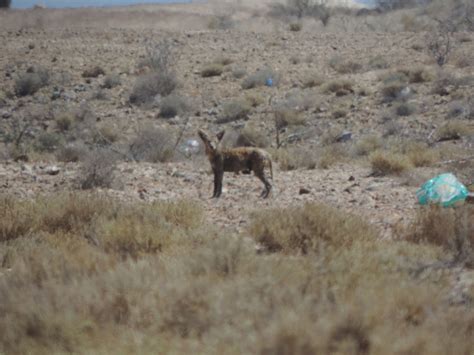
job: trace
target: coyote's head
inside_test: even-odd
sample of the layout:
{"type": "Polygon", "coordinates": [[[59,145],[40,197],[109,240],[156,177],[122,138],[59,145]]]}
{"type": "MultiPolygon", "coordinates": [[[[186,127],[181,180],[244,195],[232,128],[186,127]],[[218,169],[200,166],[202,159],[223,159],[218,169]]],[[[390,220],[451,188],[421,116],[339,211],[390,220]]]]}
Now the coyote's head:
{"type": "Polygon", "coordinates": [[[204,131],[199,129],[198,134],[205,146],[206,154],[206,155],[210,156],[214,156],[218,151],[219,147],[219,143],[220,143],[225,133],[225,129],[217,134],[215,139],[210,138],[208,134],[204,131]]]}

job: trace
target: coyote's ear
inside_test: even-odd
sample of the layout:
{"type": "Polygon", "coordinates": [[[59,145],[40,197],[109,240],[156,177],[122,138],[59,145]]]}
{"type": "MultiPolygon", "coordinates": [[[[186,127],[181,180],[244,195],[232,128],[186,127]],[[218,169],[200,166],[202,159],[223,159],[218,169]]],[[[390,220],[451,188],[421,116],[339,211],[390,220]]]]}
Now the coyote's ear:
{"type": "Polygon", "coordinates": [[[207,136],[204,131],[200,130],[198,132],[199,137],[204,141],[208,140],[207,139],[207,136]]]}
{"type": "Polygon", "coordinates": [[[217,134],[217,137],[218,141],[221,141],[225,133],[225,130],[223,130],[217,134]]]}

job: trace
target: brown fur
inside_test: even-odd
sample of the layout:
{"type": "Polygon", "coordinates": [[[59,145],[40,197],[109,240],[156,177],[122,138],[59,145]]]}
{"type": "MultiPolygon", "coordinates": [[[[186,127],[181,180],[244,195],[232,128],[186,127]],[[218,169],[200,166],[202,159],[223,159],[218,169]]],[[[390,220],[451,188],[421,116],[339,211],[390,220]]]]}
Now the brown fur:
{"type": "Polygon", "coordinates": [[[219,144],[224,135],[225,131],[220,132],[217,136],[217,140],[214,141],[209,138],[208,134],[201,130],[198,133],[204,143],[206,154],[211,164],[214,175],[214,192],[212,197],[219,198],[222,192],[222,184],[224,172],[233,172],[238,174],[240,172],[247,173],[254,172],[255,176],[261,180],[265,186],[265,188],[261,195],[264,198],[268,197],[272,187],[265,173],[265,166],[269,167],[272,180],[273,178],[272,164],[270,156],[267,152],[261,149],[249,147],[244,147],[229,149],[223,149],[219,148],[219,144]]]}

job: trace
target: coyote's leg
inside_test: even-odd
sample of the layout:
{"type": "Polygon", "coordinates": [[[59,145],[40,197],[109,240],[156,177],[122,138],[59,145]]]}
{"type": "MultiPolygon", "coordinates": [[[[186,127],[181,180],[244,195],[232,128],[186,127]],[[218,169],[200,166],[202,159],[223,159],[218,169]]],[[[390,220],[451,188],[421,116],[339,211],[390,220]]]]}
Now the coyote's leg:
{"type": "Polygon", "coordinates": [[[272,188],[272,186],[271,184],[266,177],[263,169],[258,169],[256,170],[255,171],[255,175],[263,182],[265,186],[265,190],[263,190],[260,196],[264,198],[267,198],[272,188]]]}
{"type": "Polygon", "coordinates": [[[220,196],[222,192],[222,185],[223,175],[223,171],[215,171],[214,174],[214,192],[212,197],[215,198],[221,197],[220,196]]]}

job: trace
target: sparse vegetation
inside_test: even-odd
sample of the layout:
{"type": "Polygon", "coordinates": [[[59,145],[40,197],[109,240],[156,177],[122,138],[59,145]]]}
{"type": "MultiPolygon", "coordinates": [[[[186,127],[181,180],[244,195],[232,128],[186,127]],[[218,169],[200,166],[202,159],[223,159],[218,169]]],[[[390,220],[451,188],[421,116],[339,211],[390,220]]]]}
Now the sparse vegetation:
{"type": "Polygon", "coordinates": [[[471,205],[461,209],[446,209],[436,206],[431,206],[418,211],[415,219],[412,224],[405,229],[403,237],[412,242],[433,244],[444,248],[453,254],[451,263],[463,263],[470,268],[474,268],[474,209],[471,205]]]}
{"type": "Polygon", "coordinates": [[[87,69],[83,71],[82,76],[84,78],[96,78],[100,76],[101,75],[105,75],[105,71],[99,66],[94,66],[92,67],[87,69]]]}
{"type": "Polygon", "coordinates": [[[371,166],[373,171],[373,174],[377,176],[396,175],[409,170],[412,166],[410,161],[407,156],[402,154],[379,150],[371,154],[370,157],[371,166]]]}
{"type": "Polygon", "coordinates": [[[436,136],[439,141],[453,140],[460,139],[461,137],[472,133],[472,129],[465,121],[457,120],[452,120],[447,122],[443,126],[439,127],[436,133],[436,136]]]}
{"type": "Polygon", "coordinates": [[[317,155],[313,150],[301,148],[293,147],[287,147],[274,150],[272,152],[273,159],[277,162],[281,170],[285,171],[289,171],[299,169],[315,169],[318,163],[317,155]]]}
{"type": "Polygon", "coordinates": [[[59,148],[56,154],[58,161],[65,162],[78,162],[84,160],[88,156],[88,152],[86,147],[82,144],[77,143],[75,144],[68,144],[63,146],[59,148]]]}
{"type": "Polygon", "coordinates": [[[383,142],[381,138],[377,135],[369,135],[364,137],[356,143],[355,148],[355,153],[360,156],[366,156],[379,149],[383,147],[383,142]]]}
{"type": "Polygon", "coordinates": [[[53,152],[61,146],[62,142],[62,138],[59,134],[52,132],[42,132],[37,138],[36,140],[35,149],[40,152],[53,152]]]}
{"type": "Polygon", "coordinates": [[[220,76],[223,72],[224,67],[222,64],[218,63],[211,63],[204,66],[204,67],[201,72],[201,76],[203,77],[207,77],[220,76]]]}
{"type": "Polygon", "coordinates": [[[474,355],[474,326],[473,249],[474,213],[469,200],[453,208],[419,207],[415,193],[423,182],[449,170],[473,192],[474,80],[468,58],[474,44],[468,21],[473,7],[468,0],[408,1],[415,7],[384,13],[378,9],[330,8],[331,21],[326,28],[310,12],[316,0],[283,2],[281,19],[269,18],[263,1],[235,0],[173,5],[71,10],[40,9],[0,11],[0,354],[257,354],[262,355],[359,354],[474,355]],[[264,148],[272,157],[274,196],[269,200],[259,200],[260,182],[252,176],[255,159],[239,165],[240,173],[225,173],[222,201],[208,199],[214,184],[206,150],[198,133],[200,129],[216,134],[226,131],[219,145],[224,149],[245,146],[264,148]],[[438,21],[451,21],[456,28],[451,37],[457,45],[442,69],[427,54],[425,33],[433,33],[438,21]],[[23,97],[17,91],[16,80],[26,73],[40,76],[41,67],[50,74],[46,85],[23,97]],[[221,77],[201,78],[201,71],[209,63],[222,67],[221,77]],[[83,71],[98,63],[105,71],[96,78],[82,78],[83,71]],[[210,31],[206,30],[209,20],[222,14],[227,16],[210,31]],[[303,32],[289,32],[291,23],[302,23],[303,32]],[[147,77],[150,90],[136,88],[147,77]],[[291,6],[303,6],[300,16],[291,6]]]}
{"type": "Polygon", "coordinates": [[[216,122],[219,123],[225,123],[232,122],[238,120],[244,119],[248,119],[248,114],[251,112],[252,108],[248,101],[241,99],[236,99],[227,102],[223,104],[221,116],[216,122]]]}
{"type": "Polygon", "coordinates": [[[160,116],[164,118],[171,118],[184,113],[189,109],[189,106],[187,100],[181,96],[175,94],[171,94],[161,100],[160,105],[160,116]]]}
{"type": "Polygon", "coordinates": [[[177,81],[176,77],[174,73],[152,73],[139,77],[136,82],[132,92],[130,95],[130,102],[134,104],[144,104],[152,102],[157,95],[166,96],[173,92],[177,85],[177,81]]]}
{"type": "Polygon", "coordinates": [[[26,73],[21,74],[16,78],[15,83],[15,94],[18,96],[23,96],[32,95],[42,88],[48,85],[50,79],[50,75],[48,70],[42,67],[30,67],[26,73]]]}
{"type": "Polygon", "coordinates": [[[229,14],[218,14],[211,17],[208,23],[208,28],[212,30],[226,30],[231,29],[234,25],[234,20],[233,20],[231,15],[229,14]]]}
{"type": "Polygon", "coordinates": [[[78,184],[81,189],[106,188],[111,188],[115,178],[116,163],[117,159],[113,154],[113,153],[104,149],[100,149],[89,153],[85,158],[81,173],[78,179],[78,184]]]}
{"type": "Polygon", "coordinates": [[[249,147],[257,147],[264,148],[269,145],[269,141],[264,132],[251,124],[246,124],[243,129],[239,133],[236,143],[236,146],[249,147]]]}
{"type": "Polygon", "coordinates": [[[278,107],[273,110],[275,123],[276,127],[281,130],[283,128],[290,126],[305,125],[305,117],[301,113],[294,109],[284,106],[278,107]]]}
{"type": "Polygon", "coordinates": [[[389,65],[387,61],[383,56],[379,55],[370,59],[368,63],[368,67],[371,69],[386,69],[390,66],[389,65]]]}
{"type": "Polygon", "coordinates": [[[305,88],[311,88],[316,87],[322,85],[325,81],[325,80],[319,73],[315,72],[308,72],[303,75],[302,82],[302,87],[305,88]]]}
{"type": "Polygon", "coordinates": [[[175,73],[172,69],[172,65],[173,55],[169,41],[163,41],[156,44],[148,44],[146,48],[146,58],[141,62],[140,66],[145,66],[149,68],[151,72],[138,77],[129,99],[132,104],[148,104],[152,102],[157,95],[166,96],[170,94],[174,91],[178,84],[177,78],[175,73]]]}
{"type": "Polygon", "coordinates": [[[348,59],[338,56],[334,56],[336,57],[331,58],[329,62],[329,66],[338,73],[341,74],[355,73],[361,70],[363,66],[359,63],[350,59],[348,59]]]}
{"type": "Polygon", "coordinates": [[[416,111],[416,106],[412,103],[400,103],[395,107],[395,111],[398,116],[409,116],[415,113],[416,111]]]}
{"type": "Polygon", "coordinates": [[[297,22],[295,23],[291,23],[289,26],[290,31],[297,32],[301,31],[303,27],[302,24],[303,23],[297,22]]]}
{"type": "Polygon", "coordinates": [[[306,255],[321,252],[326,248],[331,249],[336,249],[349,247],[353,243],[375,239],[375,233],[369,225],[356,217],[327,206],[315,204],[306,204],[305,206],[293,208],[267,210],[254,215],[250,228],[250,234],[267,250],[271,252],[282,252],[288,254],[306,255]]]}
{"type": "Polygon", "coordinates": [[[138,131],[137,135],[130,144],[130,152],[134,159],[138,161],[146,161],[155,163],[158,162],[165,162],[171,160],[174,154],[173,147],[174,149],[175,138],[173,132],[168,129],[158,128],[148,126],[144,126],[138,131]]]}
{"type": "Polygon", "coordinates": [[[272,4],[270,8],[270,16],[279,18],[294,17],[300,19],[304,17],[311,17],[316,18],[320,20],[324,26],[327,26],[331,17],[331,11],[324,4],[320,4],[309,0],[287,0],[286,4],[280,3],[272,4]]]}
{"type": "Polygon", "coordinates": [[[279,79],[279,75],[270,68],[265,68],[259,70],[255,73],[251,75],[244,79],[242,83],[242,88],[246,90],[262,86],[268,85],[270,79],[272,82],[272,86],[277,86],[279,79]]]}
{"type": "Polygon", "coordinates": [[[106,89],[111,89],[120,85],[121,85],[121,80],[120,75],[116,74],[108,74],[105,78],[102,87],[106,89]]]}
{"type": "Polygon", "coordinates": [[[333,93],[337,95],[335,96],[342,96],[347,95],[353,92],[353,87],[354,83],[352,81],[344,79],[337,79],[323,85],[323,92],[328,93],[333,93]]]}

